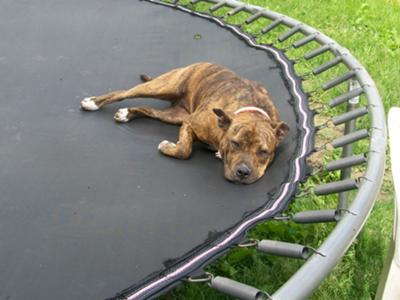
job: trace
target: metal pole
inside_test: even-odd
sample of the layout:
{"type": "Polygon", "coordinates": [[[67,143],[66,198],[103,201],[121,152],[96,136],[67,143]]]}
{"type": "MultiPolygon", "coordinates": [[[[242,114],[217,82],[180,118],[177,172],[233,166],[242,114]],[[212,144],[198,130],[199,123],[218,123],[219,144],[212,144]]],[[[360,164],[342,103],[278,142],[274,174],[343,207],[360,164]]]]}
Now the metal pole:
{"type": "MultiPolygon", "coordinates": [[[[340,211],[348,208],[348,191],[339,193],[338,199],[338,210],[340,211]]],[[[351,111],[357,108],[359,104],[359,96],[356,96],[348,101],[347,107],[347,111],[351,111]]],[[[355,131],[356,127],[356,119],[349,121],[345,123],[345,135],[355,131]]],[[[353,153],[353,144],[348,144],[344,146],[343,145],[342,158],[350,157],[353,153]]],[[[340,178],[343,180],[350,178],[351,174],[351,167],[348,167],[341,170],[341,174],[340,178]]],[[[353,79],[349,81],[349,92],[358,88],[361,88],[357,80],[353,79]]]]}

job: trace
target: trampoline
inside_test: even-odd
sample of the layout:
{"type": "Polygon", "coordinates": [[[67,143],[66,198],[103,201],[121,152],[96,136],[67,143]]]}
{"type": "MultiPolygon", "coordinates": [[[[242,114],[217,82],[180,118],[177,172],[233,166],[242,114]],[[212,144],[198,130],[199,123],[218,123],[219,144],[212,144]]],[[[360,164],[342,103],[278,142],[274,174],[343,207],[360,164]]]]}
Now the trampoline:
{"type": "MultiPolygon", "coordinates": [[[[165,2],[156,0],[140,1],[44,1],[5,1],[0,12],[0,94],[2,106],[0,113],[1,142],[0,157],[0,297],[7,299],[143,299],[156,297],[185,280],[206,282],[218,290],[242,299],[303,299],[320,283],[347,249],[366,220],[380,186],[384,164],[386,139],[383,109],[375,85],[365,70],[348,51],[314,29],[282,15],[235,1],[206,1],[212,4],[208,13],[199,13],[186,1],[165,2]],[[94,113],[85,113],[78,108],[82,98],[116,89],[123,89],[139,82],[139,74],[157,75],[174,68],[199,61],[210,61],[226,66],[243,76],[261,82],[268,90],[284,121],[291,127],[289,135],[278,149],[273,163],[261,180],[249,186],[231,184],[223,178],[222,165],[203,145],[197,144],[189,161],[182,161],[159,155],[157,144],[164,139],[176,140],[179,128],[148,119],[139,119],[127,124],[115,124],[112,117],[114,112],[125,104],[114,104],[94,113]],[[311,169],[306,162],[307,157],[317,150],[314,139],[317,128],[314,124],[315,109],[310,109],[309,94],[303,91],[301,76],[296,75],[293,62],[277,46],[258,43],[254,36],[244,32],[241,26],[229,24],[213,13],[227,7],[231,16],[245,11],[251,14],[245,23],[250,24],[264,17],[270,22],[260,33],[266,35],[282,24],[289,28],[278,40],[284,41],[299,33],[304,35],[292,44],[298,48],[315,41],[322,46],[306,54],[306,59],[312,59],[328,51],[335,55],[334,59],[313,70],[314,76],[338,65],[346,65],[348,72],[324,84],[322,88],[328,90],[350,80],[356,87],[330,101],[329,107],[339,106],[360,95],[364,95],[369,103],[365,106],[349,105],[349,112],[331,117],[334,125],[346,124],[346,133],[330,143],[335,148],[343,148],[344,158],[326,165],[327,172],[341,170],[342,180],[314,187],[313,192],[319,195],[357,191],[350,207],[343,203],[334,210],[312,211],[286,216],[283,212],[301,190],[300,184],[306,181],[311,169]],[[264,252],[308,259],[302,268],[279,290],[273,295],[225,278],[205,274],[203,268],[235,246],[251,245],[264,252]],[[274,218],[288,218],[299,223],[339,221],[329,238],[312,256],[310,247],[266,240],[248,243],[246,232],[258,223],[274,218]],[[368,155],[351,153],[350,145],[362,139],[370,140],[368,155]],[[354,120],[365,115],[372,116],[369,129],[354,129],[354,120]],[[366,171],[360,179],[350,179],[350,167],[366,163],[366,171]],[[304,274],[313,274],[306,285],[300,281],[304,274]]],[[[164,108],[167,104],[161,101],[138,99],[131,104],[164,108]]]]}

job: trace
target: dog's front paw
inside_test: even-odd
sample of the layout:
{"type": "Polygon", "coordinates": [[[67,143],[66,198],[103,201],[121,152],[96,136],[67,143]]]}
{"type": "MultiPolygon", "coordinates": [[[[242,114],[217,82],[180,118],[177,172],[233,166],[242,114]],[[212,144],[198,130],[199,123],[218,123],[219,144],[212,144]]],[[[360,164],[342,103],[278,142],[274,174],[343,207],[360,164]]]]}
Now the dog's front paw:
{"type": "Polygon", "coordinates": [[[176,144],[172,142],[170,142],[166,140],[162,141],[158,146],[158,150],[159,150],[164,153],[167,152],[172,149],[176,148],[176,144]]]}
{"type": "Polygon", "coordinates": [[[177,147],[177,146],[175,143],[164,140],[159,144],[158,149],[162,154],[169,156],[176,157],[177,147]]]}
{"type": "Polygon", "coordinates": [[[127,108],[121,108],[116,112],[114,116],[114,120],[118,122],[122,122],[124,123],[130,121],[129,113],[129,109],[127,108]]]}
{"type": "Polygon", "coordinates": [[[80,104],[82,109],[88,111],[94,111],[99,109],[100,108],[95,102],[95,97],[87,97],[82,100],[80,104]]]}
{"type": "Polygon", "coordinates": [[[179,159],[188,159],[190,156],[192,148],[186,148],[185,150],[185,145],[183,145],[179,140],[177,144],[166,140],[164,140],[159,144],[158,148],[161,153],[165,155],[179,159]]]}

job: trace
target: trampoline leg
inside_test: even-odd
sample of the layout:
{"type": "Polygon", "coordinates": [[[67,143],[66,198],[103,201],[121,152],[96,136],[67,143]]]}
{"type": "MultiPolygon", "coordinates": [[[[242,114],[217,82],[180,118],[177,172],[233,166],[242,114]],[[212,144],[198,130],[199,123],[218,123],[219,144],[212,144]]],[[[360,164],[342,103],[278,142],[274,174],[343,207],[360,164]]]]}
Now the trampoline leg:
{"type": "Polygon", "coordinates": [[[147,107],[140,107],[122,108],[117,111],[114,116],[114,120],[118,122],[128,122],[134,119],[139,118],[146,117],[156,119],[166,123],[177,125],[181,125],[184,121],[190,115],[183,107],[179,106],[174,106],[164,110],[158,110],[153,108],[147,107]]]}
{"type": "Polygon", "coordinates": [[[165,155],[173,157],[180,159],[187,159],[191,155],[194,138],[194,133],[191,127],[188,122],[184,122],[181,126],[179,136],[179,140],[176,144],[168,141],[163,141],[159,144],[158,149],[165,155]]]}

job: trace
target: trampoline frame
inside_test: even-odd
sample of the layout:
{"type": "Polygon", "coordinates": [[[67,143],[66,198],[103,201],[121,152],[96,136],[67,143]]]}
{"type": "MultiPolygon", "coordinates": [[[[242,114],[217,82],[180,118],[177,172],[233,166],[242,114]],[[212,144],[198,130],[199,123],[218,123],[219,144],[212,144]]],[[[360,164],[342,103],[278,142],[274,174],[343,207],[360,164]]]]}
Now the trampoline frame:
{"type": "MultiPolygon", "coordinates": [[[[317,75],[340,64],[346,66],[348,72],[322,85],[324,91],[348,81],[350,87],[348,92],[330,101],[331,107],[348,102],[347,113],[332,119],[334,125],[345,124],[345,135],[331,142],[335,148],[342,148],[343,159],[329,163],[327,170],[341,170],[341,180],[315,187],[314,191],[316,195],[339,193],[339,202],[337,210],[304,212],[297,215],[298,223],[337,221],[337,224],[328,237],[316,251],[323,255],[312,255],[298,271],[270,297],[267,293],[225,278],[206,278],[205,281],[218,290],[243,299],[259,299],[260,293],[273,299],[305,299],[318,287],[348,249],[362,228],[372,208],[380,188],[383,178],[386,150],[386,132],[385,115],[380,96],[374,82],[366,70],[349,51],[327,36],[317,30],[290,17],[253,5],[247,4],[234,0],[191,0],[192,4],[207,2],[212,4],[209,14],[215,21],[222,22],[220,17],[213,16],[213,12],[224,7],[231,9],[226,15],[231,16],[244,11],[252,15],[243,23],[249,24],[262,17],[269,19],[271,23],[260,32],[265,35],[280,25],[287,27],[287,31],[277,38],[279,42],[283,42],[298,32],[304,36],[291,45],[295,48],[299,48],[315,40],[321,47],[305,54],[304,58],[308,60],[330,51],[336,58],[314,69],[312,74],[317,75]],[[368,137],[370,141],[365,174],[358,181],[350,179],[351,167],[366,162],[359,156],[352,156],[352,143],[368,137]],[[355,119],[368,113],[372,122],[369,131],[365,129],[355,131],[355,119]],[[357,108],[357,98],[361,93],[367,98],[368,106],[364,108],[357,108]],[[354,189],[359,189],[350,205],[347,204],[347,192],[354,189]]],[[[188,12],[197,13],[179,0],[170,2],[159,0],[145,0],[154,3],[173,7],[188,12]]],[[[125,294],[123,299],[136,299],[125,294]]]]}

